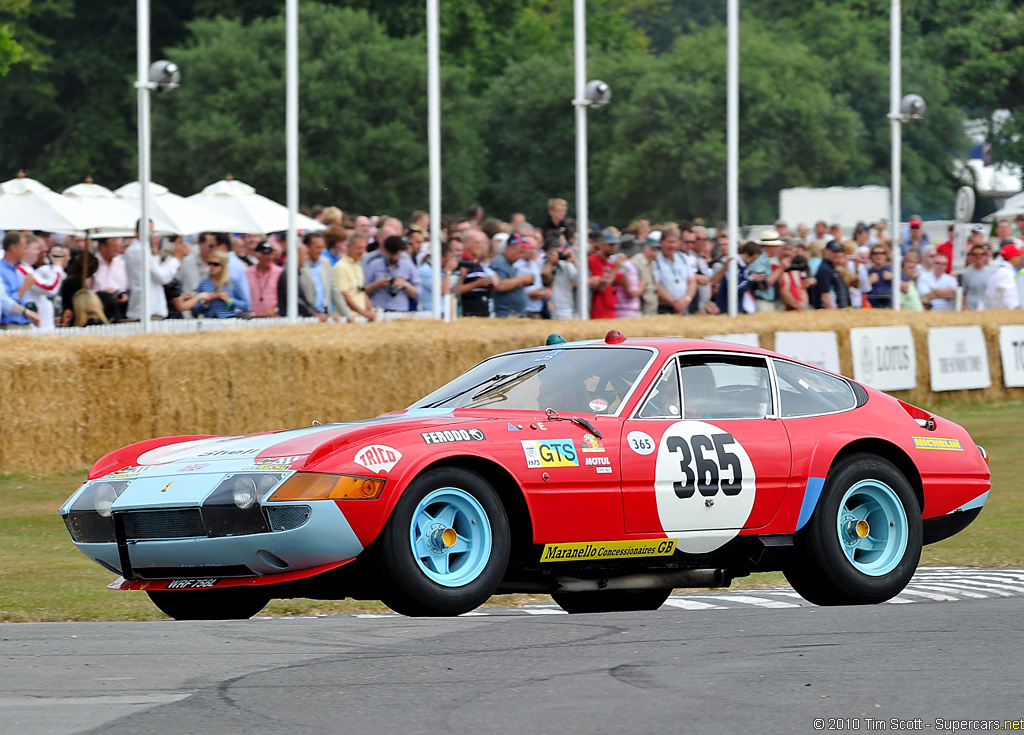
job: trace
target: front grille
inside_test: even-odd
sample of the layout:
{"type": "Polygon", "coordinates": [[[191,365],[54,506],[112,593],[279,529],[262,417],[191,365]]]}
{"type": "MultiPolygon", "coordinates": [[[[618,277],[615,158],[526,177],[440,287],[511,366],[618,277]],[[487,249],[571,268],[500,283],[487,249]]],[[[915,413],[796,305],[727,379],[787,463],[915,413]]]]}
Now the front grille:
{"type": "Polygon", "coordinates": [[[291,530],[300,527],[310,518],[311,508],[305,505],[287,506],[268,505],[265,510],[272,530],[277,531],[291,530]]]}
{"type": "Polygon", "coordinates": [[[179,567],[157,567],[135,568],[135,574],[140,578],[153,580],[160,579],[199,579],[258,576],[246,565],[225,565],[223,566],[179,567]]]}
{"type": "Polygon", "coordinates": [[[131,511],[123,514],[126,539],[130,541],[200,537],[207,536],[199,508],[151,511],[131,511]]]}

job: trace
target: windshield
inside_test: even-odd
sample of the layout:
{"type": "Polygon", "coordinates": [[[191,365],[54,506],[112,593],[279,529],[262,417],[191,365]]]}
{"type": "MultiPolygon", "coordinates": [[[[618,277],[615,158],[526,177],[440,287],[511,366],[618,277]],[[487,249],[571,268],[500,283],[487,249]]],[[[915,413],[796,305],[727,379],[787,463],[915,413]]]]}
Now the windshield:
{"type": "Polygon", "coordinates": [[[595,348],[552,349],[502,355],[487,360],[412,405],[410,409],[437,408],[491,407],[515,410],[545,410],[550,408],[560,412],[604,414],[614,414],[628,395],[652,355],[647,349],[621,349],[595,348]]]}

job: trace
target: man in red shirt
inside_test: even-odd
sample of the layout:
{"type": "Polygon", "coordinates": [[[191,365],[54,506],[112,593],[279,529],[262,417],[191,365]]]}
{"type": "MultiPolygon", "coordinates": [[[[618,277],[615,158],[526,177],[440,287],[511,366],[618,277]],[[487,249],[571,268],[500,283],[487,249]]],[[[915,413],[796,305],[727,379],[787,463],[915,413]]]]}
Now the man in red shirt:
{"type": "Polygon", "coordinates": [[[953,251],[953,238],[955,229],[955,225],[951,224],[948,228],[948,239],[936,247],[937,254],[944,254],[946,258],[945,274],[951,274],[952,269],[953,251]]]}
{"type": "Polygon", "coordinates": [[[589,285],[592,292],[591,319],[612,319],[616,317],[616,296],[615,285],[625,278],[613,261],[618,257],[616,251],[620,241],[614,231],[606,230],[602,233],[591,232],[590,245],[593,251],[588,260],[589,274],[589,285]]]}

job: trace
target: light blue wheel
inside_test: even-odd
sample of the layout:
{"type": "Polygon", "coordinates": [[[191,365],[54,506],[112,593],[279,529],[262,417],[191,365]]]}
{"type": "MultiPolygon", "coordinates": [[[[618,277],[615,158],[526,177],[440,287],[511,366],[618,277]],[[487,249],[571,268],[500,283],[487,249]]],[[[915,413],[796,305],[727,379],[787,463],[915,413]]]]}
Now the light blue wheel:
{"type": "Polygon", "coordinates": [[[418,504],[412,516],[410,527],[411,547],[419,569],[432,581],[446,587],[459,587],[475,581],[484,570],[490,557],[493,539],[491,525],[485,510],[473,495],[463,490],[452,487],[443,487],[429,493],[418,504]]]}
{"type": "Polygon", "coordinates": [[[876,577],[884,576],[896,568],[905,555],[909,538],[909,526],[906,513],[898,495],[889,485],[874,479],[866,479],[855,483],[845,493],[839,505],[837,516],[837,532],[842,550],[853,567],[865,575],[876,577]]]}

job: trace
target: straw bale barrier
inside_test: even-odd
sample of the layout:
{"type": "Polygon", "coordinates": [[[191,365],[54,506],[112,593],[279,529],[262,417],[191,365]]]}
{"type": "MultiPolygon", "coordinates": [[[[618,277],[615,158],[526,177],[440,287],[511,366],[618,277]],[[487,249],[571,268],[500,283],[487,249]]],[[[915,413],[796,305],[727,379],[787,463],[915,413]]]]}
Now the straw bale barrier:
{"type": "Polygon", "coordinates": [[[998,338],[1000,325],[1024,323],[1024,312],[896,313],[877,309],[747,315],[741,318],[665,316],[618,320],[554,322],[465,319],[449,324],[421,320],[376,324],[315,324],[188,334],[155,334],[130,337],[35,338],[7,336],[0,340],[3,371],[0,383],[0,471],[48,472],[86,467],[110,450],[149,437],[180,434],[236,434],[369,417],[406,406],[484,358],[498,352],[542,343],[555,330],[569,339],[601,338],[612,327],[629,336],[675,335],[692,337],[735,332],[757,332],[763,348],[773,349],[775,331],[836,331],[843,373],[852,374],[849,327],[911,325],[918,357],[918,388],[897,394],[915,403],[928,403],[940,396],[957,400],[1021,399],[1024,389],[1003,387],[998,338]],[[984,326],[993,388],[934,395],[929,388],[927,333],[930,327],[980,324],[984,326]]]}

